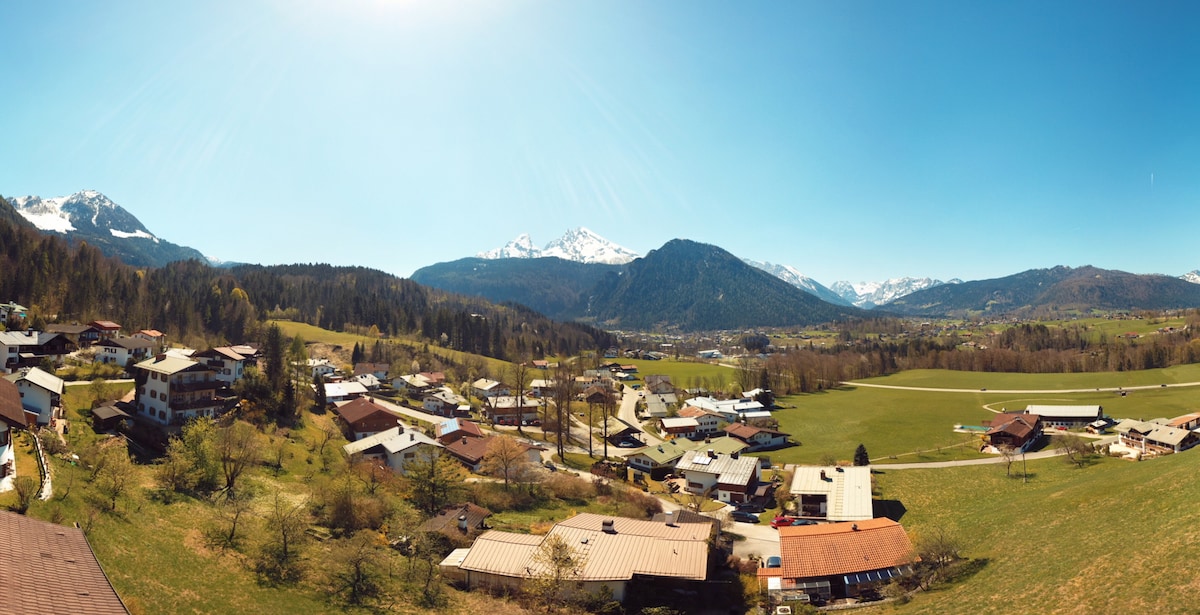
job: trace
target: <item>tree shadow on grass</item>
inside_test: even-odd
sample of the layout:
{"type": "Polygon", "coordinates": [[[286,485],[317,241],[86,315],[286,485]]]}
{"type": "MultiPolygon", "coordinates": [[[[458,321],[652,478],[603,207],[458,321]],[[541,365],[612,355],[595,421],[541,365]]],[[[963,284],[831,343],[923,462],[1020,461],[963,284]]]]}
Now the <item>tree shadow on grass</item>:
{"type": "Polygon", "coordinates": [[[977,559],[969,559],[958,562],[947,569],[942,580],[946,584],[953,584],[968,580],[984,569],[990,562],[989,558],[979,558],[977,559]]]}

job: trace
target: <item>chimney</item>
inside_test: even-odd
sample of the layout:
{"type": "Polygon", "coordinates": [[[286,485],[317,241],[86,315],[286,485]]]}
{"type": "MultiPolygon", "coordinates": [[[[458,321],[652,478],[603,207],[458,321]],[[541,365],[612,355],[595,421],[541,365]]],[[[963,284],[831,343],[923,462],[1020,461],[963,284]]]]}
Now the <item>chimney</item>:
{"type": "Polygon", "coordinates": [[[665,519],[665,524],[670,527],[675,527],[674,520],[674,515],[673,511],[667,511],[664,513],[665,519]]]}
{"type": "Polygon", "coordinates": [[[462,532],[466,533],[468,529],[467,524],[467,518],[465,514],[463,514],[458,516],[458,529],[462,532]]]}
{"type": "Polygon", "coordinates": [[[713,459],[717,458],[717,454],[715,453],[714,449],[708,448],[707,453],[708,457],[713,458],[713,459]]]}
{"type": "Polygon", "coordinates": [[[155,356],[155,361],[161,361],[165,359],[166,358],[166,354],[164,353],[160,353],[155,356]]]}
{"type": "Polygon", "coordinates": [[[602,531],[607,534],[615,534],[617,533],[614,526],[614,519],[605,519],[602,523],[602,531]]]}
{"type": "Polygon", "coordinates": [[[410,431],[410,441],[415,441],[415,433],[411,433],[410,431]]]}
{"type": "Polygon", "coordinates": [[[858,531],[859,528],[858,527],[856,523],[854,524],[852,524],[852,531],[858,531]]]}
{"type": "Polygon", "coordinates": [[[823,468],[821,471],[820,469],[820,480],[824,481],[827,480],[827,476],[826,472],[823,468]]]}
{"type": "Polygon", "coordinates": [[[466,445],[467,443],[467,436],[463,435],[461,439],[463,445],[466,445]]]}

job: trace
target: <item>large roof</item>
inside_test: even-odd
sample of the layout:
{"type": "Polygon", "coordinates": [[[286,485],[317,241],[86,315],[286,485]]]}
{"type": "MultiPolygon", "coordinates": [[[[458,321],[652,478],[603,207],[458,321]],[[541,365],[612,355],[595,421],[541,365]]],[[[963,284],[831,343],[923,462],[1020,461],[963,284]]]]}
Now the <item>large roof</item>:
{"type": "Polygon", "coordinates": [[[1000,413],[993,418],[989,429],[985,435],[1005,433],[1021,438],[1027,437],[1035,431],[1040,415],[1032,414],[1000,413]]]}
{"type": "Polygon", "coordinates": [[[457,418],[451,418],[435,424],[435,431],[436,435],[439,439],[462,432],[463,434],[477,438],[482,438],[484,434],[477,424],[468,420],[457,418]]]}
{"type": "Polygon", "coordinates": [[[352,395],[362,395],[367,393],[366,387],[357,382],[337,382],[335,383],[325,383],[325,394],[327,398],[338,397],[344,397],[352,395]]]}
{"type": "Polygon", "coordinates": [[[33,367],[4,377],[15,383],[24,380],[36,385],[53,393],[61,395],[63,391],[64,381],[60,378],[37,367],[33,367]]]}
{"type": "Polygon", "coordinates": [[[900,566],[911,563],[913,547],[901,524],[886,518],[859,521],[803,526],[787,526],[779,528],[783,577],[798,579],[841,575],[900,566]]]}
{"type": "Polygon", "coordinates": [[[135,367],[159,373],[168,374],[178,373],[200,365],[197,361],[167,354],[163,354],[140,362],[135,367]]]}
{"type": "Polygon", "coordinates": [[[84,614],[128,614],[127,610],[106,576],[80,529],[57,525],[7,511],[0,511],[0,609],[9,613],[84,614]]]}
{"type": "Polygon", "coordinates": [[[783,432],[766,428],[759,427],[742,423],[731,423],[725,427],[724,431],[729,435],[740,439],[748,441],[756,435],[760,433],[766,433],[773,436],[784,435],[788,435],[783,432]]]}
{"type": "Polygon", "coordinates": [[[866,466],[837,467],[831,466],[797,466],[794,470],[790,490],[791,495],[827,495],[827,511],[826,518],[831,521],[853,521],[871,519],[873,515],[870,468],[866,466]]]}
{"type": "Polygon", "coordinates": [[[397,426],[343,446],[343,450],[349,455],[362,452],[380,445],[390,455],[414,447],[425,445],[441,448],[441,444],[431,439],[424,434],[412,428],[405,428],[397,426]]]}
{"type": "Polygon", "coordinates": [[[1045,418],[1061,418],[1094,419],[1101,415],[1102,407],[1098,405],[1028,405],[1025,410],[1025,413],[1032,414],[1038,414],[1045,418]]]}
{"type": "Polygon", "coordinates": [[[155,347],[156,343],[142,338],[132,337],[115,337],[109,339],[103,340],[97,344],[100,346],[115,346],[129,350],[148,349],[155,347]]]}
{"type": "Polygon", "coordinates": [[[563,539],[583,561],[569,579],[577,581],[614,581],[631,579],[634,574],[695,580],[705,580],[707,568],[707,542],[712,526],[706,523],[676,523],[669,526],[664,523],[583,513],[559,523],[545,537],[490,531],[480,536],[460,565],[463,569],[521,578],[536,576],[545,572],[544,566],[536,561],[536,554],[543,541],[554,535],[563,539]],[[613,522],[612,533],[604,531],[603,524],[607,519],[613,522]]]}

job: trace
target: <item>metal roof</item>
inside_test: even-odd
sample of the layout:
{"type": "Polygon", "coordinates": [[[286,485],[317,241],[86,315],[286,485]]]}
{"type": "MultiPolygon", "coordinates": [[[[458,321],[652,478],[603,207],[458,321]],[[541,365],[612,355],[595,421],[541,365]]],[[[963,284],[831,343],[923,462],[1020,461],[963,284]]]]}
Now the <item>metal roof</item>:
{"type": "Polygon", "coordinates": [[[676,465],[676,470],[683,472],[700,472],[717,475],[719,483],[742,485],[748,484],[752,477],[757,477],[760,461],[757,457],[747,456],[741,456],[735,457],[714,452],[715,457],[710,457],[705,449],[684,454],[676,465]]]}
{"type": "Polygon", "coordinates": [[[24,380],[36,385],[53,393],[61,395],[63,391],[64,381],[60,378],[50,373],[44,371],[36,367],[32,367],[9,375],[5,378],[15,383],[24,380]]]}
{"type": "Polygon", "coordinates": [[[1036,414],[1040,415],[1044,418],[1077,418],[1081,419],[1086,418],[1094,419],[1101,415],[1102,407],[1098,405],[1028,405],[1024,411],[1029,414],[1036,414]]]}
{"type": "Polygon", "coordinates": [[[869,466],[855,466],[838,468],[833,466],[797,466],[794,470],[790,491],[791,495],[827,495],[827,519],[831,521],[853,521],[871,519],[873,515],[870,470],[869,466]]]}
{"type": "Polygon", "coordinates": [[[168,374],[173,374],[201,365],[196,361],[167,354],[145,360],[135,365],[135,367],[159,373],[168,374]]]}

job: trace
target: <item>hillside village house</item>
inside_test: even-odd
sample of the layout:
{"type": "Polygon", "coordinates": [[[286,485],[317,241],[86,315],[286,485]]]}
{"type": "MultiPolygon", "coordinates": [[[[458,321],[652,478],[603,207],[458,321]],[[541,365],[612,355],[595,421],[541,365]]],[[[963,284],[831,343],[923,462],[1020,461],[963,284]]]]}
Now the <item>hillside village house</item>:
{"type": "Polygon", "coordinates": [[[119,337],[105,338],[96,343],[97,352],[95,360],[104,363],[110,363],[125,366],[131,361],[141,361],[155,353],[155,343],[141,338],[131,337],[119,337]]]}
{"type": "Polygon", "coordinates": [[[720,424],[725,420],[721,416],[713,412],[692,406],[686,406],[678,411],[677,415],[683,417],[694,418],[697,422],[696,437],[706,437],[716,435],[720,430],[720,424]]]}
{"type": "Polygon", "coordinates": [[[675,438],[679,437],[692,439],[697,436],[699,424],[695,418],[689,417],[664,417],[659,420],[659,426],[661,431],[669,438],[675,438]]]}
{"type": "Polygon", "coordinates": [[[380,381],[386,381],[390,369],[390,365],[386,363],[378,363],[363,362],[354,364],[353,371],[354,376],[358,376],[366,374],[371,374],[380,381]]]}
{"type": "Polygon", "coordinates": [[[532,379],[529,386],[529,394],[538,398],[551,396],[556,382],[552,379],[532,379]]]}
{"type": "Polygon", "coordinates": [[[644,379],[644,388],[647,394],[663,394],[674,393],[674,387],[669,376],[665,375],[647,375],[644,379]]]}
{"type": "Polygon", "coordinates": [[[724,430],[726,434],[746,443],[748,452],[777,449],[788,445],[790,434],[775,430],[741,423],[730,423],[724,430]]]}
{"type": "Polygon", "coordinates": [[[795,514],[803,518],[836,522],[865,520],[873,518],[870,466],[837,467],[833,466],[797,466],[794,471],[789,489],[789,493],[795,505],[795,514]]]}
{"type": "Polygon", "coordinates": [[[761,467],[759,458],[748,456],[743,456],[738,453],[724,455],[711,451],[695,451],[684,454],[676,464],[676,472],[686,479],[685,491],[695,494],[709,494],[718,501],[734,504],[750,501],[754,497],[761,478],[761,467]]]}
{"type": "Polygon", "coordinates": [[[386,408],[367,397],[363,397],[338,405],[335,410],[348,440],[355,441],[366,438],[396,426],[400,420],[399,415],[386,408]]]}
{"type": "MultiPolygon", "coordinates": [[[[352,400],[367,395],[367,388],[356,382],[332,382],[324,384],[326,399],[327,404],[352,400]]],[[[315,385],[310,385],[314,391],[315,393],[315,385]]]]}
{"type": "Polygon", "coordinates": [[[540,406],[539,402],[535,399],[528,397],[502,396],[487,398],[484,408],[485,415],[491,420],[497,422],[501,421],[516,422],[533,420],[537,419],[540,406]]]}
{"type": "Polygon", "coordinates": [[[428,460],[441,453],[442,445],[414,428],[398,425],[384,431],[342,446],[344,453],[352,459],[359,457],[382,462],[395,472],[403,473],[406,465],[417,460],[428,460]]]}
{"type": "Polygon", "coordinates": [[[453,544],[462,544],[458,541],[469,539],[487,529],[486,519],[492,515],[491,511],[471,503],[465,503],[451,506],[444,509],[418,527],[418,531],[439,533],[451,539],[453,544]]]}
{"type": "Polygon", "coordinates": [[[1016,413],[999,413],[991,420],[991,424],[985,436],[990,446],[998,450],[1007,448],[1022,452],[1026,451],[1042,437],[1043,431],[1041,418],[1038,414],[1016,413]]]}
{"type": "Polygon", "coordinates": [[[87,323],[97,331],[97,342],[102,340],[114,338],[120,335],[121,327],[122,326],[112,321],[102,320],[98,320],[87,323]]]}
{"type": "Polygon", "coordinates": [[[644,448],[626,457],[627,466],[631,472],[643,472],[649,474],[653,480],[660,480],[667,474],[672,472],[677,461],[690,449],[682,445],[678,441],[670,440],[662,443],[644,448]]]}
{"type": "Polygon", "coordinates": [[[425,394],[422,399],[422,407],[426,412],[444,417],[469,416],[470,408],[465,399],[455,393],[448,387],[441,387],[425,394]]]}
{"type": "Polygon", "coordinates": [[[197,360],[203,362],[214,371],[217,379],[231,386],[243,377],[247,366],[255,365],[254,357],[241,354],[232,347],[217,347],[195,353],[191,356],[197,360]]]}
{"type": "Polygon", "coordinates": [[[151,342],[154,345],[151,352],[156,354],[165,350],[167,346],[166,337],[164,333],[154,329],[142,329],[130,336],[151,342]]]}
{"type": "Polygon", "coordinates": [[[61,335],[71,343],[75,349],[88,347],[95,343],[99,338],[99,331],[90,325],[68,324],[50,324],[46,326],[47,333],[57,333],[61,335]]]}
{"type": "Polygon", "coordinates": [[[436,386],[432,381],[420,374],[408,374],[396,377],[392,381],[392,387],[398,391],[402,391],[411,397],[419,398],[425,393],[436,386]]]}
{"type": "Polygon", "coordinates": [[[46,425],[55,419],[60,419],[64,416],[61,399],[64,388],[64,381],[56,376],[33,366],[3,377],[16,385],[19,392],[21,406],[31,415],[36,415],[36,422],[41,425],[46,425]]]}
{"type": "Polygon", "coordinates": [[[765,416],[770,417],[769,413],[760,402],[750,399],[742,398],[726,400],[720,400],[710,397],[694,397],[683,402],[687,405],[710,411],[722,416],[728,422],[736,422],[745,418],[761,418],[765,412],[765,416]]]}
{"type": "Polygon", "coordinates": [[[903,527],[892,519],[879,518],[868,520],[804,526],[787,526],[779,528],[781,567],[759,568],[759,580],[766,583],[769,593],[782,600],[795,599],[804,594],[815,600],[859,596],[866,590],[887,584],[891,579],[911,573],[913,546],[903,527]]]}
{"type": "Polygon", "coordinates": [[[352,376],[350,381],[355,382],[360,384],[369,391],[375,391],[381,388],[381,382],[373,373],[366,373],[352,376]]]}
{"type": "Polygon", "coordinates": [[[22,351],[37,345],[38,337],[37,332],[25,331],[0,331],[0,369],[5,373],[11,373],[20,368],[22,361],[22,351]]]}
{"type": "Polygon", "coordinates": [[[1041,417],[1043,428],[1078,429],[1086,428],[1089,424],[1104,418],[1102,406],[1096,405],[1028,405],[1024,412],[1028,414],[1035,414],[1041,417]]]}
{"type": "Polygon", "coordinates": [[[483,438],[484,434],[478,425],[472,421],[458,418],[452,418],[436,424],[434,427],[436,439],[443,444],[460,439],[463,437],[478,438],[483,438]]]}
{"type": "Polygon", "coordinates": [[[544,536],[489,530],[478,537],[469,549],[456,549],[439,565],[444,575],[461,583],[470,589],[519,590],[526,581],[548,573],[537,554],[544,542],[552,537],[563,540],[581,557],[581,566],[569,572],[563,587],[564,594],[576,598],[610,592],[613,600],[622,601],[626,598],[628,583],[636,578],[648,582],[662,581],[669,587],[685,589],[688,582],[704,582],[708,577],[709,541],[714,526],[708,523],[657,522],[583,513],[558,523],[544,536]]]}
{"type": "Polygon", "coordinates": [[[10,301],[0,305],[0,324],[6,323],[10,317],[23,319],[27,317],[28,308],[10,301]]]}
{"type": "Polygon", "coordinates": [[[12,442],[12,434],[14,430],[28,428],[29,421],[22,406],[19,392],[15,384],[5,379],[0,379],[0,492],[8,491],[13,488],[13,479],[15,475],[15,454],[12,442]]]}
{"type": "Polygon", "coordinates": [[[337,369],[329,359],[310,359],[306,360],[306,367],[310,374],[310,378],[314,379],[319,376],[326,378],[336,373],[337,369]]]}
{"type": "Polygon", "coordinates": [[[232,406],[235,398],[229,394],[225,383],[217,379],[214,371],[206,365],[194,360],[168,355],[163,353],[134,365],[136,384],[134,403],[139,416],[148,418],[162,425],[179,425],[192,418],[219,416],[232,406]]]}
{"type": "Polygon", "coordinates": [[[472,391],[475,396],[482,398],[486,398],[502,396],[512,396],[511,387],[498,381],[492,380],[485,378],[480,378],[472,383],[472,391]]]}

